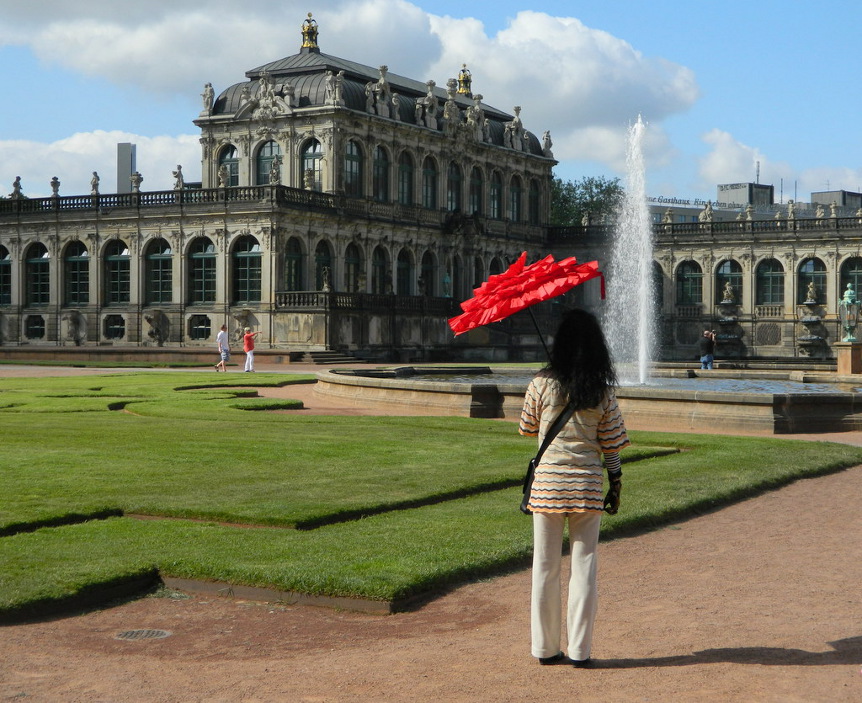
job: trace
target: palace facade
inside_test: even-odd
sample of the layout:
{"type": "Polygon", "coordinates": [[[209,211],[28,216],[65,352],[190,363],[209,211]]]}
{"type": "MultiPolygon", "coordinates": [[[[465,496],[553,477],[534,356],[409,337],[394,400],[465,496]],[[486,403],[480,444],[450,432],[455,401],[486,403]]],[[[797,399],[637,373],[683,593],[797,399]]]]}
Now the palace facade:
{"type": "Polygon", "coordinates": [[[203,88],[203,110],[194,121],[201,131],[202,183],[187,184],[178,165],[173,191],[145,192],[139,172],[131,173],[129,193],[101,194],[95,174],[91,194],[62,197],[55,178],[53,198],[24,198],[17,178],[9,198],[0,200],[0,343],[7,345],[209,346],[224,322],[237,337],[246,325],[262,332],[260,346],[296,350],[344,349],[372,353],[396,349],[431,351],[454,344],[446,322],[473,287],[526,250],[541,250],[546,236],[553,157],[547,132],[543,143],[522,125],[519,106],[510,114],[485,105],[466,66],[442,88],[432,80],[421,82],[321,53],[316,22],[310,17],[303,23],[300,53],[247,71],[245,79],[216,95],[210,83],[203,88]]]}
{"type": "MultiPolygon", "coordinates": [[[[549,228],[550,186],[554,161],[548,132],[540,139],[523,127],[518,106],[510,114],[491,107],[476,93],[466,65],[442,87],[321,53],[316,22],[310,16],[303,24],[300,52],[254,69],[219,95],[206,83],[199,117],[202,183],[187,184],[178,165],[172,191],[144,192],[141,173],[130,173],[128,192],[101,194],[95,173],[90,194],[62,197],[55,177],[52,198],[25,198],[17,178],[9,198],[0,198],[0,345],[8,347],[105,346],[211,347],[222,323],[238,338],[245,326],[261,332],[259,347],[292,351],[342,350],[366,357],[522,359],[543,358],[540,339],[517,318],[454,338],[446,323],[475,286],[527,250],[532,261],[548,253],[607,265],[614,230],[597,227],[549,228]]],[[[843,337],[838,305],[849,285],[857,292],[862,288],[862,213],[853,209],[862,198],[813,208],[782,207],[763,215],[761,204],[750,202],[731,219],[708,208],[680,217],[665,209],[654,229],[654,293],[661,359],[694,360],[703,328],[718,331],[718,358],[787,357],[834,358],[834,344],[843,337]]],[[[598,283],[592,282],[541,308],[538,320],[552,330],[556,304],[575,303],[601,310],[598,283]]]]}

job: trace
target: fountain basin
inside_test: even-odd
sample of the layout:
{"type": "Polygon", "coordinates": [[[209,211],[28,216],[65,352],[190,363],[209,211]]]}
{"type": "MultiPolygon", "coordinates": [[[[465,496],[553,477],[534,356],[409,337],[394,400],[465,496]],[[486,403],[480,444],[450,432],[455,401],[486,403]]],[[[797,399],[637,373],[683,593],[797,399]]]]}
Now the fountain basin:
{"type": "MultiPolygon", "coordinates": [[[[862,431],[862,394],[843,390],[811,392],[727,391],[709,390],[709,380],[702,380],[705,389],[664,388],[660,385],[620,387],[617,395],[627,426],[632,429],[660,431],[691,431],[772,434],[862,431]]],[[[390,371],[329,370],[318,373],[315,394],[339,398],[340,402],[359,407],[401,407],[412,414],[496,418],[517,421],[520,415],[527,380],[513,381],[486,368],[481,374],[475,367],[442,370],[434,367],[404,367],[390,371]],[[457,381],[442,380],[448,375],[470,375],[457,381]]],[[[840,380],[833,375],[823,374],[813,377],[791,372],[783,378],[822,383],[840,380]]]]}

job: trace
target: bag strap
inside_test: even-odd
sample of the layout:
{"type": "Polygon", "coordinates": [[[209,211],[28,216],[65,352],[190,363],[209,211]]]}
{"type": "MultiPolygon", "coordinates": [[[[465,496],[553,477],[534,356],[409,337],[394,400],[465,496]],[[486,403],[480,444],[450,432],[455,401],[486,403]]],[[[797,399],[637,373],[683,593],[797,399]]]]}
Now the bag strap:
{"type": "Polygon", "coordinates": [[[568,405],[562,410],[550,427],[539,450],[534,459],[535,465],[538,465],[543,454],[553,441],[564,425],[573,414],[575,409],[575,405],[574,401],[570,401],[568,405]]]}

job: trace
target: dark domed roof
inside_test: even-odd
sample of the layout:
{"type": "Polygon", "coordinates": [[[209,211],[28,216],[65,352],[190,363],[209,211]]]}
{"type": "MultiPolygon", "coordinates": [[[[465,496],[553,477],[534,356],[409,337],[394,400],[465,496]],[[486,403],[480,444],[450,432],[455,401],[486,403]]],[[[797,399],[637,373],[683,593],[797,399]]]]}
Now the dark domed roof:
{"type": "MultiPolygon", "coordinates": [[[[244,103],[243,95],[255,96],[263,78],[267,77],[279,91],[289,85],[293,91],[293,104],[296,109],[326,105],[326,78],[328,70],[335,74],[343,70],[342,97],[346,108],[366,113],[366,84],[380,80],[380,70],[351,61],[322,53],[316,48],[302,48],[300,53],[277,60],[247,71],[248,80],[231,86],[222,92],[214,102],[211,116],[230,116],[239,112],[244,103]]],[[[424,98],[428,90],[427,83],[387,72],[386,77],[392,91],[400,96],[399,108],[400,118],[403,122],[414,124],[414,113],[417,100],[424,98]]],[[[481,107],[489,121],[491,143],[503,145],[504,123],[512,121],[513,116],[482,103],[481,107]]],[[[535,135],[527,133],[528,151],[533,154],[542,156],[541,145],[535,135]]],[[[458,94],[455,102],[462,111],[474,103],[470,96],[458,94]]],[[[433,91],[440,103],[440,110],[448,98],[446,89],[435,86],[433,91]]]]}

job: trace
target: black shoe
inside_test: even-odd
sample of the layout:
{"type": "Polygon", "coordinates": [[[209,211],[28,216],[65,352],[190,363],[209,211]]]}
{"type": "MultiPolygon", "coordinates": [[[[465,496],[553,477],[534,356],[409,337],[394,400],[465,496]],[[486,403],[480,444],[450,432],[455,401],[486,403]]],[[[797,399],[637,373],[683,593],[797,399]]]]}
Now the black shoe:
{"type": "Polygon", "coordinates": [[[591,668],[593,665],[591,658],[588,658],[583,660],[571,660],[572,666],[576,668],[591,668]]]}
{"type": "Polygon", "coordinates": [[[563,664],[568,663],[568,659],[563,652],[558,652],[557,654],[549,657],[542,657],[538,658],[541,665],[550,665],[563,664]]]}

